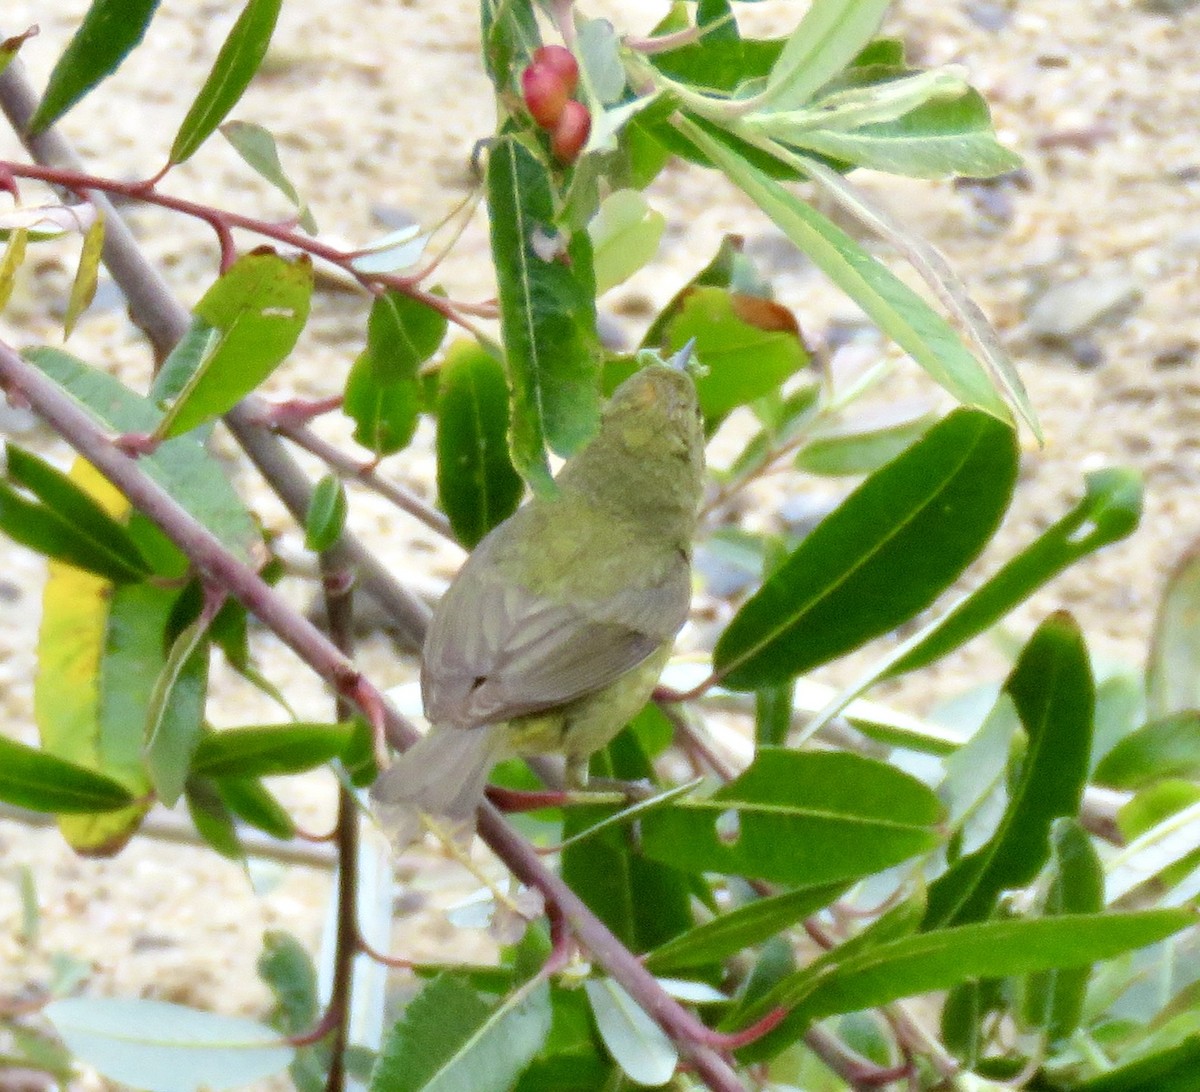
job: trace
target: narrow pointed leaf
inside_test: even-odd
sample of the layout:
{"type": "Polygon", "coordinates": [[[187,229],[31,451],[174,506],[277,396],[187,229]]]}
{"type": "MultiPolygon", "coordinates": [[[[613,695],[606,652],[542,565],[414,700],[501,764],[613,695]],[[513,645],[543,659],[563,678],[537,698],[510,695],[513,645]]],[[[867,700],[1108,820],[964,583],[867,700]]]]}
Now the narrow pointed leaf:
{"type": "Polygon", "coordinates": [[[1194,543],[1185,553],[1170,575],[1159,605],[1146,668],[1147,714],[1152,719],[1191,709],[1200,709],[1200,673],[1195,669],[1200,660],[1200,551],[1194,543]]]}
{"type": "Polygon", "coordinates": [[[458,978],[444,975],[433,981],[409,1004],[403,1016],[386,1035],[369,1087],[374,1092],[506,1092],[541,1048],[550,1030],[551,1009],[548,983],[536,977],[493,1008],[458,978]]]}
{"type": "Polygon", "coordinates": [[[102,80],[112,73],[141,40],[158,6],[158,0],[93,0],[82,22],[53,69],[45,92],[29,124],[30,133],[40,133],[65,113],[102,80]]]}
{"type": "Polygon", "coordinates": [[[13,291],[17,272],[24,261],[29,233],[27,229],[21,228],[10,231],[3,255],[0,259],[0,313],[7,306],[13,291]]]}
{"type": "Polygon", "coordinates": [[[282,193],[297,209],[299,226],[305,231],[315,235],[319,229],[307,205],[301,201],[294,185],[284,172],[279,157],[275,139],[267,129],[254,123],[236,120],[227,122],[219,127],[221,132],[247,164],[282,193]]]}
{"type": "Polygon", "coordinates": [[[64,320],[64,341],[69,337],[79,318],[94,298],[105,235],[104,216],[97,216],[90,225],[84,237],[79,263],[70,293],[64,320]]]}
{"type": "Polygon", "coordinates": [[[686,800],[646,815],[642,821],[642,844],[645,854],[684,870],[721,872],[805,886],[833,883],[874,873],[932,848],[939,840],[933,827],[943,815],[941,805],[931,791],[911,777],[883,763],[841,752],[797,752],[776,748],[761,748],[755,761],[745,773],[706,800],[686,800]]]}
{"type": "Polygon", "coordinates": [[[192,771],[198,775],[213,777],[239,776],[249,778],[295,774],[312,769],[342,755],[354,735],[354,723],[349,722],[337,724],[297,723],[231,729],[207,734],[201,741],[192,760],[192,771]]]}
{"type": "Polygon", "coordinates": [[[279,840],[289,840],[296,836],[296,826],[287,810],[260,781],[249,777],[220,777],[213,779],[219,798],[226,809],[245,823],[279,840]]]}
{"type": "Polygon", "coordinates": [[[1028,740],[1018,779],[1011,790],[1009,806],[994,837],[980,849],[957,862],[930,887],[926,928],[981,920],[989,914],[1003,891],[1030,883],[1050,855],[1050,829],[1055,819],[1077,814],[1088,777],[1095,694],[1089,659],[1080,634],[1069,614],[1054,615],[1037,630],[1024,649],[1004,688],[1013,700],[1028,740]]]}
{"type": "Polygon", "coordinates": [[[845,889],[845,884],[835,883],[802,888],[779,895],[758,899],[707,922],[669,941],[647,955],[644,961],[647,968],[657,975],[719,962],[745,949],[762,943],[796,924],[835,900],[845,889]]]}
{"type": "Polygon", "coordinates": [[[884,944],[840,962],[835,957],[816,977],[804,969],[778,983],[745,1014],[745,1020],[759,1019],[777,1007],[793,1007],[781,1026],[739,1053],[747,1062],[769,1057],[800,1036],[809,1025],[828,1016],[874,1008],[905,997],[948,989],[966,981],[1031,974],[1056,968],[1080,967],[1152,944],[1196,923],[1196,914],[1186,910],[1157,910],[1133,913],[1079,914],[1048,918],[984,922],[917,934],[884,944]]]}
{"type": "Polygon", "coordinates": [[[438,390],[437,473],[439,500],[460,543],[473,548],[487,532],[516,510],[523,492],[523,482],[512,465],[507,442],[509,418],[508,392],[502,365],[489,352],[471,342],[460,342],[451,346],[441,366],[438,390]]]}
{"type": "Polygon", "coordinates": [[[147,709],[145,755],[147,768],[159,799],[168,807],[173,807],[183,792],[190,768],[192,757],[201,739],[208,680],[209,650],[207,639],[208,619],[199,619],[177,636],[156,680],[147,709]]]}
{"type": "Polygon", "coordinates": [[[282,0],[249,0],[226,38],[210,73],[182,123],[171,148],[170,162],[180,163],[189,158],[213,132],[240,98],[258,69],[264,57],[278,17],[282,0]]]}
{"type": "Polygon", "coordinates": [[[0,801],[37,811],[62,814],[108,812],[127,807],[133,803],[133,797],[125,787],[108,777],[7,738],[0,737],[0,801]]]}
{"type": "Polygon", "coordinates": [[[1017,471],[1016,439],[1011,428],[978,411],[960,410],[946,418],[900,456],[870,477],[812,532],[737,614],[717,643],[713,663],[727,687],[750,690],[800,674],[896,627],[930,604],[977,555],[994,532],[1008,504],[1017,471]]]}
{"type": "Polygon", "coordinates": [[[686,119],[679,127],[744,191],[810,259],[939,384],[965,404],[977,407],[1005,422],[1011,414],[985,369],[964,344],[953,328],[914,292],[890,272],[841,229],[717,139],[686,119]]]}
{"type": "Polygon", "coordinates": [[[596,336],[590,246],[586,232],[576,232],[564,254],[558,256],[553,198],[548,171],[516,138],[503,137],[494,143],[488,156],[487,183],[491,225],[491,243],[497,271],[506,360],[513,394],[512,449],[517,470],[539,490],[550,486],[543,448],[547,444],[560,455],[569,455],[592,435],[599,416],[598,379],[599,346],[596,336]]]}
{"type": "Polygon", "coordinates": [[[792,33],[768,76],[766,88],[760,102],[772,109],[785,109],[803,106],[823,86],[850,64],[877,33],[891,0],[816,0],[792,33]]]}
{"type": "Polygon", "coordinates": [[[305,254],[291,262],[266,249],[241,256],[216,282],[194,308],[195,316],[219,332],[155,430],[160,438],[176,437],[228,411],[270,375],[292,350],[307,320],[313,285],[312,261],[305,254]]]}
{"type": "Polygon", "coordinates": [[[250,1020],[213,1014],[171,1003],[149,1000],[90,999],[81,997],[55,1001],[42,1011],[75,1055],[113,1081],[156,1092],[197,1092],[202,1088],[217,1089],[238,1087],[267,1077],[287,1067],[294,1054],[293,1048],[283,1043],[274,1029],[250,1020]]]}
{"type": "Polygon", "coordinates": [[[189,815],[197,831],[207,844],[220,854],[230,860],[243,860],[245,855],[232,813],[221,798],[214,784],[205,778],[189,777],[185,791],[185,801],[189,815]]]}

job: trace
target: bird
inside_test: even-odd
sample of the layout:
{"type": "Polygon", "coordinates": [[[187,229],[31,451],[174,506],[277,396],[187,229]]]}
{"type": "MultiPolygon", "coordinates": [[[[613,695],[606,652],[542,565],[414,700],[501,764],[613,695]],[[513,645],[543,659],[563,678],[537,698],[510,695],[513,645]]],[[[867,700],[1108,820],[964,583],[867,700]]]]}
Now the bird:
{"type": "Polygon", "coordinates": [[[380,825],[398,847],[414,842],[431,819],[443,830],[470,832],[493,765],[510,757],[554,753],[565,755],[568,785],[586,785],[589,755],[605,746],[649,700],[690,610],[692,544],[703,494],[705,430],[695,384],[687,366],[690,346],[668,363],[647,363],[618,386],[603,409],[596,435],[561,466],[552,495],[536,495],[492,530],[475,547],[435,608],[422,649],[421,690],[429,731],[378,777],[370,793],[380,825]]]}

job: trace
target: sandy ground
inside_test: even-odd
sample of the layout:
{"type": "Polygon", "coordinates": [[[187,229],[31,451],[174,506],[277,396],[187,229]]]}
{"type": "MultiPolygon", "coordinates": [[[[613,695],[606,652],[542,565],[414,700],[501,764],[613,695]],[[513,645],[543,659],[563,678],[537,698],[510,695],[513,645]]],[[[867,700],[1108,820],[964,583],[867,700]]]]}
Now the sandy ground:
{"type": "MultiPolygon", "coordinates": [[[[1055,0],[896,5],[891,24],[920,64],[962,63],[993,106],[1001,138],[1026,158],[1022,185],[988,191],[858,174],[858,183],[946,254],[1016,357],[1049,440],[1042,450],[1029,443],[1018,497],[990,559],[995,560],[1057,518],[1080,495],[1083,472],[1109,463],[1135,466],[1146,476],[1146,517],[1135,537],[1071,571],[1014,616],[1011,629],[1023,635],[1048,611],[1065,606],[1078,616],[1098,657],[1140,664],[1165,573],[1200,532],[1196,422],[1199,415],[1197,275],[1200,270],[1200,156],[1194,105],[1200,92],[1200,9],[1168,17],[1123,0],[1065,6],[1055,0]],[[1128,302],[1116,319],[1086,326],[1068,348],[1044,346],[1031,335],[1028,316],[1045,294],[1083,278],[1086,298],[1111,290],[1128,302]]],[[[389,212],[435,223],[470,190],[470,146],[490,131],[490,89],[477,64],[474,4],[288,1],[266,71],[235,112],[274,131],[287,168],[329,237],[365,241],[384,233],[389,212]]],[[[264,999],[252,973],[262,929],[285,926],[315,946],[328,879],[319,870],[255,868],[253,877],[207,852],[167,848],[140,840],[114,862],[77,860],[54,834],[0,821],[0,996],[45,979],[54,953],[66,952],[90,965],[91,991],[159,996],[225,1011],[256,1011],[264,999]],[[23,864],[34,872],[43,920],[37,945],[21,943],[15,877],[23,864]]],[[[240,5],[215,2],[163,5],[142,48],[106,86],[69,115],[61,127],[95,171],[123,178],[152,174],[240,5]]],[[[684,166],[667,171],[650,192],[670,223],[658,261],[604,301],[633,335],[730,232],[741,233],[814,344],[862,320],[734,189],[684,166]]],[[[41,564],[24,551],[4,548],[0,583],[5,623],[0,629],[0,708],[6,733],[32,740],[31,701],[41,564]]],[[[274,393],[319,396],[336,392],[361,343],[365,305],[360,297],[325,291],[296,356],[272,381],[274,393]]],[[[71,260],[68,250],[38,249],[0,326],[0,336],[21,345],[57,341],[71,260]]],[[[167,181],[169,191],[232,208],[281,216],[286,210],[216,138],[167,181]]],[[[351,521],[396,566],[445,580],[460,556],[372,496],[355,494],[351,521]]],[[[139,208],[129,216],[185,302],[193,302],[214,274],[215,247],[203,228],[139,208]]],[[[71,350],[137,384],[146,381],[149,354],[104,289],[72,340],[71,350]]],[[[38,22],[42,32],[22,54],[40,86],[87,0],[6,0],[0,38],[38,22]]],[[[982,640],[894,698],[919,712],[974,681],[1003,674],[1004,659],[982,640]]],[[[491,295],[485,226],[477,216],[442,271],[452,296],[471,300],[491,295]]],[[[214,698],[212,720],[223,725],[275,718],[264,698],[222,676],[214,698]]],[[[321,690],[268,639],[257,646],[283,673],[295,702],[318,718],[329,712],[321,690]]],[[[404,918],[393,943],[406,951],[432,955],[452,934],[437,916],[404,918]]],[[[320,779],[280,787],[312,830],[328,825],[330,785],[320,779]]],[[[414,665],[379,637],[363,647],[363,664],[384,685],[411,680],[414,665]]],[[[432,474],[426,432],[417,446],[385,464],[388,472],[428,494],[432,474]]],[[[589,9],[636,33],[649,29],[664,6],[613,2],[589,9]]],[[[18,412],[0,422],[17,441],[65,459],[65,448],[18,412]]],[[[754,27],[786,27],[802,5],[768,2],[744,7],[754,27]]],[[[282,509],[242,473],[264,523],[297,544],[282,509]]],[[[789,496],[775,483],[756,490],[754,519],[768,524],[789,496]]],[[[787,491],[828,491],[828,484],[793,481],[787,491]]],[[[17,155],[14,139],[0,133],[0,156],[17,155]]],[[[289,591],[303,602],[309,590],[294,581],[289,591]]],[[[439,869],[432,886],[452,881],[439,869]]]]}

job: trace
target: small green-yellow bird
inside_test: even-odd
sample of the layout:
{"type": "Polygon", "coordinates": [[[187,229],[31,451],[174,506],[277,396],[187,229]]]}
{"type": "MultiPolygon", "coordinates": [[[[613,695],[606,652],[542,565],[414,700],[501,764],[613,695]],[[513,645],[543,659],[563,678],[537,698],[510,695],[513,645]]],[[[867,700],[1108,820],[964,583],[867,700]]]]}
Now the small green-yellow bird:
{"type": "Polygon", "coordinates": [[[430,732],[377,779],[372,795],[381,824],[396,843],[406,844],[420,833],[423,814],[448,829],[470,827],[493,765],[516,755],[560,753],[566,756],[568,783],[585,783],[588,757],[607,743],[649,699],[689,611],[691,546],[703,490],[704,427],[693,380],[683,368],[657,363],[642,368],[618,387],[605,408],[596,436],[561,467],[554,497],[533,499],[495,528],[477,545],[437,606],[423,647],[421,685],[430,732]]]}

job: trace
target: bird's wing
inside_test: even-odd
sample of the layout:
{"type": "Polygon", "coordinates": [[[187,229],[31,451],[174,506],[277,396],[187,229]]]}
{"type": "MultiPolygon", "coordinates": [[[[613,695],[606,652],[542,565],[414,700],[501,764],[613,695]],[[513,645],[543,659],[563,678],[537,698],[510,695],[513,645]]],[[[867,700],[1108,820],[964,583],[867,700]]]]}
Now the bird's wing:
{"type": "Polygon", "coordinates": [[[461,573],[438,608],[430,628],[423,655],[422,690],[427,715],[433,723],[462,727],[491,723],[562,704],[603,687],[637,665],[676,633],[686,619],[690,595],[688,562],[682,557],[657,582],[625,590],[599,604],[553,601],[500,577],[484,558],[461,573]]]}

